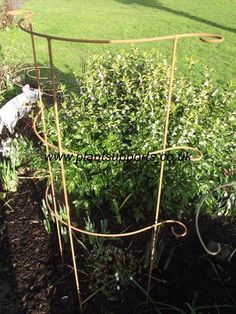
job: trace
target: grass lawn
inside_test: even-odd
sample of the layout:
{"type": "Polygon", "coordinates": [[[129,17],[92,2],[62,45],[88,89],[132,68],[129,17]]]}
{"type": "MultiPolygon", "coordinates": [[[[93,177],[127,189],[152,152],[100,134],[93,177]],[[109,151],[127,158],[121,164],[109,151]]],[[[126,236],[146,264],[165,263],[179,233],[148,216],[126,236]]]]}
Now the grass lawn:
{"type": "MultiPolygon", "coordinates": [[[[217,0],[213,1],[203,0],[192,1],[186,0],[93,0],[86,1],[82,0],[49,0],[31,0],[23,7],[34,11],[33,19],[34,29],[40,32],[57,35],[83,38],[100,39],[123,39],[159,36],[180,33],[204,32],[223,35],[226,41],[221,44],[206,44],[195,38],[182,40],[179,45],[178,56],[178,65],[183,71],[186,60],[191,57],[198,62],[198,68],[200,72],[206,64],[215,69],[213,76],[220,82],[229,80],[236,83],[236,0],[217,0]]],[[[117,50],[122,46],[99,46],[84,44],[64,43],[60,42],[53,45],[55,52],[55,65],[63,72],[70,73],[71,69],[79,71],[81,59],[95,52],[99,53],[110,49],[117,50]]],[[[8,31],[0,33],[0,44],[3,50],[15,39],[14,49],[12,53],[15,58],[23,63],[32,63],[32,55],[29,36],[15,28],[8,31]]],[[[37,44],[39,63],[47,64],[47,44],[45,40],[38,39],[37,44]]],[[[168,54],[172,46],[171,42],[143,44],[139,47],[149,48],[154,46],[168,54]]]]}

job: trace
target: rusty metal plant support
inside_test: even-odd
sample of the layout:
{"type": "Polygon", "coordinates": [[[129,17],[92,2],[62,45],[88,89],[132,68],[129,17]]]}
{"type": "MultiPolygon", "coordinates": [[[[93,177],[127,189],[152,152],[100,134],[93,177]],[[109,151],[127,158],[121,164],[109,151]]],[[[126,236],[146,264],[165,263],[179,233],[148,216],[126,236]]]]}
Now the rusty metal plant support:
{"type": "MultiPolygon", "coordinates": [[[[174,79],[176,60],[177,49],[179,40],[195,37],[206,43],[220,43],[224,40],[221,36],[213,34],[201,33],[180,34],[174,35],[150,38],[121,40],[104,40],[82,39],[62,37],[44,34],[33,31],[31,20],[32,12],[23,12],[27,17],[22,19],[17,23],[19,28],[31,36],[34,64],[36,75],[36,79],[39,91],[42,90],[40,78],[40,68],[38,64],[35,42],[35,37],[39,37],[44,38],[47,42],[50,72],[50,77],[52,85],[54,110],[55,114],[57,139],[58,144],[54,145],[48,141],[45,117],[45,109],[41,94],[38,101],[39,112],[34,121],[34,129],[36,134],[46,147],[46,153],[49,154],[49,147],[58,151],[61,156],[64,153],[76,154],[76,152],[69,152],[63,148],[62,143],[59,117],[58,113],[57,90],[57,82],[55,79],[55,74],[53,52],[53,41],[71,42],[83,44],[98,44],[96,45],[106,44],[110,45],[117,44],[133,44],[153,42],[166,41],[168,40],[173,42],[171,67],[170,72],[167,103],[165,113],[165,123],[162,148],[152,153],[156,154],[179,149],[197,152],[197,156],[191,159],[194,161],[202,159],[202,153],[196,148],[185,146],[180,146],[168,147],[168,139],[169,119],[171,107],[173,85],[174,79]],[[41,118],[44,132],[43,137],[37,130],[37,121],[41,118]]],[[[78,271],[75,253],[73,233],[76,232],[87,235],[106,238],[125,237],[136,235],[147,231],[152,230],[151,251],[151,257],[148,281],[147,290],[146,288],[147,302],[150,297],[150,292],[152,273],[154,265],[154,260],[156,252],[156,245],[159,226],[167,224],[176,224],[183,228],[182,233],[176,233],[172,226],[172,233],[177,237],[185,236],[187,232],[186,226],[181,222],[174,220],[159,221],[159,215],[161,198],[163,187],[163,181],[165,162],[161,162],[160,170],[160,174],[157,187],[157,201],[155,211],[155,215],[153,224],[141,229],[125,233],[111,234],[106,234],[91,232],[75,227],[71,223],[71,212],[68,200],[67,184],[65,174],[65,168],[63,159],[60,160],[60,166],[65,206],[67,213],[67,223],[59,216],[57,207],[53,169],[49,158],[48,163],[49,177],[50,181],[45,194],[45,200],[49,211],[56,222],[59,248],[62,258],[63,258],[62,242],[60,229],[61,225],[67,226],[68,230],[76,286],[81,313],[82,312],[84,303],[81,299],[81,294],[78,271]],[[51,190],[52,198],[52,207],[48,200],[49,189],[51,190]]]]}
{"type": "Polygon", "coordinates": [[[214,192],[222,189],[226,189],[229,188],[233,190],[234,188],[234,194],[236,194],[236,182],[232,182],[230,183],[218,186],[208,193],[202,197],[202,198],[199,204],[198,203],[195,219],[195,226],[198,238],[202,246],[206,253],[213,256],[218,255],[221,251],[222,250],[221,245],[220,243],[217,243],[217,250],[213,251],[209,250],[205,244],[200,233],[199,226],[199,217],[200,211],[204,203],[209,195],[210,195],[214,192]]]}

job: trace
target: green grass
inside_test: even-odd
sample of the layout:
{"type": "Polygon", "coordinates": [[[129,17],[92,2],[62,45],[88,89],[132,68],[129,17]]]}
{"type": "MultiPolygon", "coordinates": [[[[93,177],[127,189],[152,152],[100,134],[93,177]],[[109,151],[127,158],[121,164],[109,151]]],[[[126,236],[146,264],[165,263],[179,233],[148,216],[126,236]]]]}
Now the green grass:
{"type": "MultiPolygon", "coordinates": [[[[223,44],[206,44],[195,38],[182,40],[179,45],[178,56],[178,66],[184,70],[186,60],[191,57],[198,62],[199,73],[206,65],[215,69],[213,76],[220,82],[230,80],[236,83],[236,60],[235,56],[236,28],[236,0],[217,0],[213,1],[203,0],[192,1],[186,0],[93,0],[86,1],[82,0],[31,0],[23,7],[34,11],[33,21],[34,29],[40,32],[62,36],[97,39],[123,39],[159,36],[180,33],[202,32],[220,34],[226,39],[223,44]]],[[[81,58],[86,59],[89,54],[98,53],[107,50],[119,50],[122,46],[99,46],[59,42],[52,45],[55,52],[55,64],[60,71],[68,73],[72,70],[80,71],[81,58]]],[[[23,63],[32,63],[32,55],[29,36],[19,30],[11,29],[10,31],[0,33],[0,44],[5,49],[15,37],[14,49],[12,54],[23,63]]],[[[41,64],[47,64],[47,44],[45,40],[37,39],[37,45],[38,59],[41,64]]],[[[140,45],[144,48],[156,47],[168,55],[171,49],[171,43],[162,43],[140,45]]]]}

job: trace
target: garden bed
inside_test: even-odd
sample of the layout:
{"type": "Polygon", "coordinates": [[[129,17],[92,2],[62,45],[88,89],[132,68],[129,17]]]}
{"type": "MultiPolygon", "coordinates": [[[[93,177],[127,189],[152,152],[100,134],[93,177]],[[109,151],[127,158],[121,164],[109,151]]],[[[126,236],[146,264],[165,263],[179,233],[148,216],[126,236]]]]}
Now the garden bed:
{"type": "MultiPolygon", "coordinates": [[[[40,207],[40,196],[42,191],[40,186],[30,181],[23,181],[16,194],[9,195],[9,204],[12,209],[5,207],[4,213],[1,217],[1,228],[3,234],[1,238],[1,260],[0,275],[1,281],[0,314],[17,313],[79,313],[76,293],[74,289],[73,276],[70,268],[63,266],[60,260],[54,235],[48,236],[44,229],[40,207]]],[[[190,305],[193,309],[198,306],[212,306],[210,313],[234,313],[235,307],[222,308],[218,305],[235,305],[233,299],[235,295],[236,279],[236,253],[229,260],[230,254],[223,258],[207,256],[200,246],[195,230],[193,220],[187,221],[188,233],[185,238],[175,240],[168,229],[161,230],[159,238],[165,245],[159,261],[158,269],[153,276],[160,281],[154,283],[151,295],[155,301],[165,303],[185,310],[184,314],[190,312],[190,305]],[[164,270],[168,253],[171,249],[175,249],[169,266],[164,270]]],[[[86,313],[104,313],[109,310],[113,313],[141,313],[145,308],[141,303],[145,301],[145,296],[133,287],[128,294],[123,295],[120,300],[119,295],[123,294],[117,290],[117,301],[109,302],[99,293],[85,305],[86,313]]],[[[200,228],[206,242],[215,241],[228,246],[231,253],[236,246],[236,236],[235,219],[219,218],[215,219],[205,216],[200,219],[200,228]]],[[[86,288],[87,284],[86,276],[82,277],[81,288],[83,296],[91,294],[86,288]]],[[[173,313],[173,308],[169,307],[169,311],[163,311],[163,313],[173,313]]],[[[155,310],[151,304],[149,313],[155,313],[155,310]]],[[[201,310],[202,313],[209,313],[209,309],[201,310]]],[[[143,282],[145,282],[145,276],[141,275],[143,282]]],[[[82,262],[82,268],[86,265],[82,262]]],[[[164,306],[156,305],[160,308],[164,306]]]]}
{"type": "MultiPolygon", "coordinates": [[[[145,306],[149,267],[151,233],[147,232],[140,235],[110,241],[82,235],[78,233],[73,235],[82,299],[85,313],[226,313],[235,312],[235,288],[236,236],[233,187],[217,193],[208,194],[212,186],[233,182],[233,149],[231,142],[233,127],[230,123],[233,93],[222,91],[212,85],[206,72],[201,84],[193,83],[186,78],[176,82],[170,128],[169,145],[184,144],[198,147],[207,157],[195,165],[166,162],[164,187],[161,201],[160,220],[179,219],[188,227],[187,237],[175,238],[168,227],[162,227],[158,233],[157,252],[152,278],[149,304],[145,306]],[[208,197],[203,205],[199,221],[199,228],[205,243],[215,252],[214,246],[220,243],[222,250],[217,256],[210,256],[203,250],[196,232],[194,218],[199,199],[205,193],[208,197]],[[185,103],[191,104],[191,112],[185,109],[185,103]]],[[[0,313],[79,313],[70,252],[67,231],[62,228],[64,252],[64,265],[59,257],[55,229],[43,203],[47,181],[47,165],[44,153],[45,147],[39,143],[32,129],[32,121],[28,118],[18,123],[16,131],[19,135],[10,140],[10,149],[5,149],[8,141],[4,141],[5,162],[11,161],[11,170],[16,183],[16,176],[32,175],[37,172],[44,175],[42,182],[20,179],[17,192],[8,194],[8,200],[1,212],[1,257],[1,301],[0,313]]],[[[168,71],[167,62],[154,63],[158,61],[134,51],[128,54],[94,59],[90,65],[91,70],[80,77],[77,93],[71,94],[62,85],[59,113],[62,143],[67,150],[85,154],[101,152],[106,154],[138,152],[145,154],[161,146],[163,115],[165,109],[168,71]],[[153,79],[154,70],[159,73],[153,79]]],[[[70,162],[65,166],[72,225],[94,232],[111,233],[129,232],[152,224],[156,199],[156,189],[160,160],[145,162],[122,163],[70,162]]],[[[61,174],[57,160],[53,160],[51,164],[55,180],[58,214],[65,224],[69,219],[62,195],[61,174]]],[[[46,115],[49,142],[57,144],[54,121],[53,107],[48,104],[46,115]]],[[[8,167],[2,167],[1,187],[5,192],[9,177],[8,167]]],[[[42,124],[38,120],[37,131],[43,134],[42,124]]],[[[2,139],[9,137],[7,131],[2,139]]]]}

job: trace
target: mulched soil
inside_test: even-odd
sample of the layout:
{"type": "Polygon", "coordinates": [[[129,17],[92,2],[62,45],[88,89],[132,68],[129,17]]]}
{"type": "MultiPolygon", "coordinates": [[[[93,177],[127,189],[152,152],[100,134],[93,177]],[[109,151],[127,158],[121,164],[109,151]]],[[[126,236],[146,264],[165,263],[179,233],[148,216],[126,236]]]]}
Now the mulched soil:
{"type": "MultiPolygon", "coordinates": [[[[29,180],[24,180],[20,185],[17,193],[9,195],[11,209],[6,206],[0,210],[0,314],[19,314],[28,313],[39,314],[60,313],[67,314],[79,313],[77,298],[74,287],[73,275],[69,267],[63,265],[58,254],[57,243],[54,233],[49,236],[44,230],[42,213],[40,207],[40,202],[43,196],[43,188],[29,180]]],[[[187,222],[189,232],[185,238],[175,239],[167,227],[161,229],[160,236],[164,241],[165,247],[159,261],[158,269],[153,275],[161,281],[153,283],[151,294],[153,299],[182,308],[187,313],[191,313],[188,305],[209,306],[215,306],[220,304],[235,305],[236,285],[236,253],[229,259],[230,254],[236,247],[236,232],[235,219],[215,218],[215,219],[205,216],[200,218],[200,228],[206,244],[212,241],[219,242],[229,249],[229,254],[225,258],[209,257],[202,249],[197,238],[193,221],[187,222]],[[169,265],[165,270],[166,261],[171,249],[175,249],[169,265]]],[[[122,302],[107,302],[103,296],[98,294],[86,307],[85,313],[91,314],[96,313],[121,313],[141,313],[145,308],[138,304],[145,300],[144,296],[132,287],[122,302]]],[[[202,310],[197,313],[235,313],[235,308],[215,308],[208,310],[202,310]]],[[[86,281],[82,282],[83,294],[88,296],[91,292],[86,291],[86,281]]],[[[151,305],[149,313],[157,313],[151,305]]],[[[173,309],[162,313],[176,313],[173,309]]],[[[147,283],[143,278],[143,287],[147,283]]],[[[68,257],[64,265],[69,263],[68,257]]],[[[70,255],[67,251],[66,256],[70,255]]]]}
{"type": "Polygon", "coordinates": [[[0,210],[1,215],[1,226],[5,225],[1,239],[0,254],[0,314],[40,313],[76,313],[75,309],[75,296],[68,269],[63,266],[57,252],[57,243],[55,238],[47,234],[44,229],[42,215],[40,207],[40,197],[41,193],[31,181],[23,181],[19,188],[18,192],[9,196],[9,204],[13,210],[6,206],[0,210]]]}

